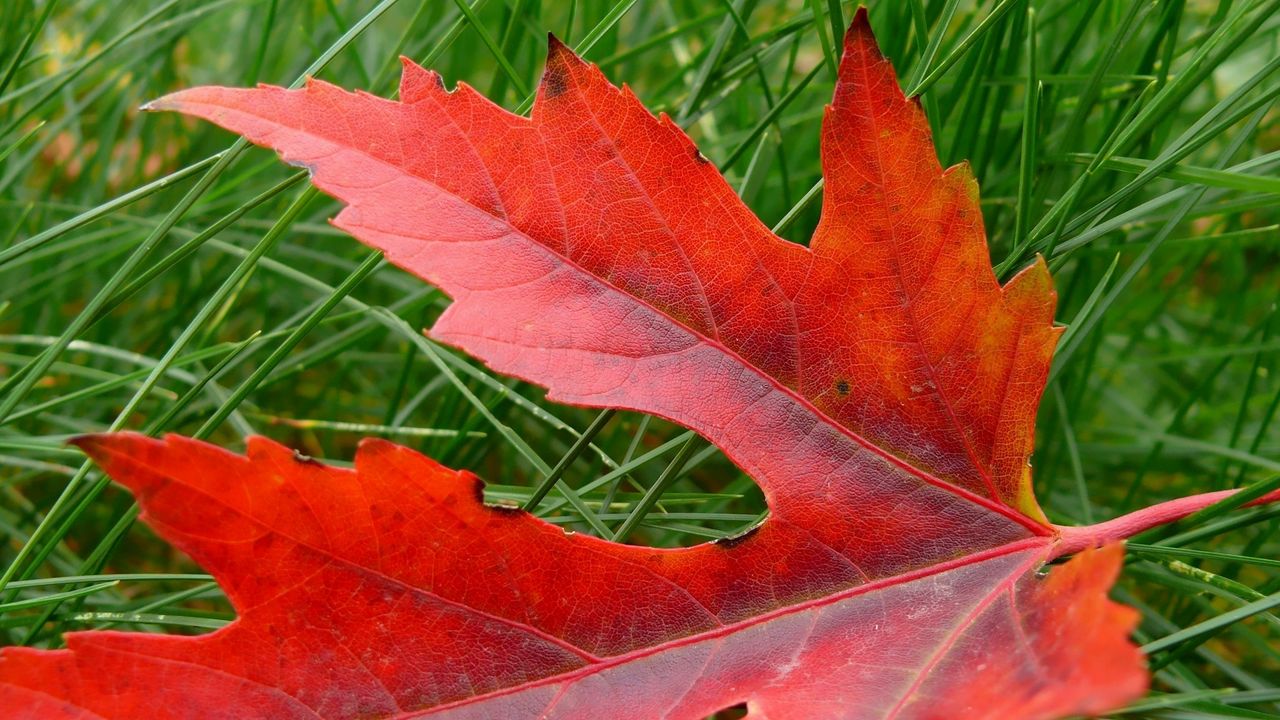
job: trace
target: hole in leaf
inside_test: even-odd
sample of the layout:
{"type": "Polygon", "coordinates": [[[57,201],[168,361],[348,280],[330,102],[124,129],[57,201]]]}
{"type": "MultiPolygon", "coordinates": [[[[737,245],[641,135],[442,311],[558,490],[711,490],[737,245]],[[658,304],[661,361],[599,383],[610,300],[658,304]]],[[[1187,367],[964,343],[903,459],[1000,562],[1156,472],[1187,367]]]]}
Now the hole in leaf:
{"type": "Polygon", "coordinates": [[[748,710],[747,704],[743,702],[723,709],[710,716],[709,720],[739,720],[746,717],[748,710]]]}

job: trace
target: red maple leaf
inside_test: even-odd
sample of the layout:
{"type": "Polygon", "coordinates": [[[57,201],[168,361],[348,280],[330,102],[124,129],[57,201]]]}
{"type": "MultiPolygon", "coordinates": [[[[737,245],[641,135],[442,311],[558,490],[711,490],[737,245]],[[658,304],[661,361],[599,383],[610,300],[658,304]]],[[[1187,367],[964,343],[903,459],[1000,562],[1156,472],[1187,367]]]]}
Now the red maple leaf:
{"type": "Polygon", "coordinates": [[[836,92],[823,126],[824,208],[809,249],[777,238],[755,218],[681,130],[553,40],[532,118],[511,115],[464,85],[449,93],[436,74],[406,62],[398,103],[313,82],[304,90],[196,88],[152,104],[211,120],[312,169],[314,184],[348,204],[333,222],[455,298],[431,336],[469,351],[497,370],[546,386],[553,401],[655,413],[706,435],[763,487],[771,514],[751,535],[675,551],[633,547],[566,533],[525,513],[484,506],[478,479],[386,442],[365,441],[353,472],[300,461],[280,445],[255,437],[244,458],[192,440],[117,434],[78,441],[108,474],[134,491],[150,525],[215,575],[240,614],[227,628],[198,638],[114,632],[71,633],[64,651],[7,648],[0,657],[0,705],[28,718],[245,717],[279,718],[699,718],[742,702],[756,720],[828,718],[1050,718],[1105,711],[1143,694],[1148,682],[1141,656],[1127,639],[1137,614],[1105,598],[1122,558],[1118,546],[1085,550],[1202,507],[1222,493],[1178,500],[1091,528],[1061,528],[1047,523],[1032,494],[1029,467],[1035,413],[1058,334],[1050,278],[1039,260],[1001,288],[990,267],[975,181],[967,167],[940,168],[922,110],[904,97],[860,10],[847,36],[836,92]],[[1083,551],[1044,579],[1036,571],[1052,558],[1083,551]]]}

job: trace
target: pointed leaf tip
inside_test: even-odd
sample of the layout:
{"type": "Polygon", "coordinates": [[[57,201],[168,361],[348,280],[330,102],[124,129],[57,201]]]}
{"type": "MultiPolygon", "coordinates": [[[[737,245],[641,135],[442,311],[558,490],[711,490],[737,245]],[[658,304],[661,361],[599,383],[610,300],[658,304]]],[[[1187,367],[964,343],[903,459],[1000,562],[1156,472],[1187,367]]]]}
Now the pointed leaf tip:
{"type": "Polygon", "coordinates": [[[82,434],[71,438],[66,442],[76,447],[100,463],[114,451],[123,454],[131,449],[144,444],[161,444],[172,438],[182,438],[177,435],[166,435],[164,440],[159,439],[140,433],[129,431],[118,431],[82,434]]]}
{"type": "Polygon", "coordinates": [[[570,68],[572,64],[582,62],[580,58],[554,35],[548,33],[548,53],[541,82],[541,88],[544,99],[553,99],[563,94],[568,88],[570,81],[570,68]]]}
{"type": "Polygon", "coordinates": [[[74,446],[92,457],[111,435],[104,433],[89,433],[75,436],[67,440],[67,444],[74,446]]]}
{"type": "Polygon", "coordinates": [[[548,33],[548,51],[544,73],[544,83],[546,72],[553,67],[585,66],[590,64],[571,47],[562,41],[552,33],[548,33]]]}
{"type": "Polygon", "coordinates": [[[185,90],[166,94],[152,100],[146,102],[138,108],[144,112],[155,112],[176,110],[180,109],[180,104],[177,99],[188,91],[185,90]]]}
{"type": "Polygon", "coordinates": [[[870,24],[867,6],[859,5],[844,35],[844,46],[847,51],[850,46],[859,42],[869,42],[872,47],[879,51],[878,43],[870,24]]]}
{"type": "Polygon", "coordinates": [[[445,90],[443,77],[439,73],[425,68],[406,56],[400,55],[400,60],[402,72],[399,88],[399,93],[401,102],[412,104],[422,99],[435,91],[441,91],[445,90]]]}
{"type": "Polygon", "coordinates": [[[548,58],[564,51],[568,51],[572,53],[571,49],[552,32],[547,32],[548,54],[548,58]]]}

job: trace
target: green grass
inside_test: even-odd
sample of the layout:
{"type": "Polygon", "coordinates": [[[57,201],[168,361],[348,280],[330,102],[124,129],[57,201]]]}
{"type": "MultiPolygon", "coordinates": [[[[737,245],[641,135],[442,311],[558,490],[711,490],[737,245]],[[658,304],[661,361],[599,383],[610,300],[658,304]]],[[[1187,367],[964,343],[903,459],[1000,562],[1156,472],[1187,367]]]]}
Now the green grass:
{"type": "MultiPolygon", "coordinates": [[[[821,203],[817,127],[832,89],[837,33],[854,6],[819,0],[490,0],[446,2],[15,0],[0,4],[0,580],[0,643],[56,647],[63,631],[101,627],[200,633],[231,618],[219,589],[135,521],[135,505],[63,442],[78,433],[120,428],[193,434],[236,448],[249,433],[266,434],[318,457],[348,460],[360,435],[382,434],[488,478],[490,500],[531,507],[554,522],[631,542],[681,546],[731,534],[757,521],[764,506],[754,485],[705,442],[654,418],[549,405],[538,389],[499,376],[419,335],[447,300],[325,224],[336,204],[308,188],[297,171],[205,124],[137,112],[138,105],[171,90],[198,84],[295,83],[307,74],[386,95],[393,94],[400,53],[469,83],[511,109],[527,109],[550,30],[685,127],[764,221],[792,240],[806,242],[821,203]]],[[[922,93],[944,164],[968,159],[979,180],[994,264],[1005,279],[1040,252],[1054,269],[1065,335],[1039,417],[1035,483],[1043,505],[1056,523],[1096,521],[1182,494],[1269,482],[1280,469],[1280,181],[1280,0],[1200,1],[1066,0],[872,1],[872,23],[907,87],[922,93]]],[[[1135,546],[1115,595],[1143,612],[1139,640],[1152,654],[1156,692],[1126,716],[1173,718],[1280,718],[1280,509],[1206,512],[1135,546]]]]}

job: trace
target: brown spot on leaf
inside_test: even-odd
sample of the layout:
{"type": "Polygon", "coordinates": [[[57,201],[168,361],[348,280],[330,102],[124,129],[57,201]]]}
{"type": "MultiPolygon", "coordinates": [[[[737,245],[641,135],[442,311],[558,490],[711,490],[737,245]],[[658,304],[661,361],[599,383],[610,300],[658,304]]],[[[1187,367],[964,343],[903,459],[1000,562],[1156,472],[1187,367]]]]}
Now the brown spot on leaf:
{"type": "Polygon", "coordinates": [[[323,464],[311,456],[303,453],[296,449],[294,449],[292,455],[293,460],[299,463],[319,466],[323,464]]]}
{"type": "Polygon", "coordinates": [[[519,503],[509,498],[501,498],[494,503],[486,506],[491,509],[506,514],[517,514],[524,513],[519,503]]]}
{"type": "Polygon", "coordinates": [[[844,379],[841,379],[836,382],[835,387],[838,393],[842,396],[847,396],[850,391],[850,385],[848,381],[844,379]]]}
{"type": "Polygon", "coordinates": [[[543,83],[545,90],[545,98],[553,99],[567,92],[569,80],[567,68],[562,59],[552,56],[549,60],[544,72],[543,83]]]}
{"type": "Polygon", "coordinates": [[[724,549],[730,549],[739,545],[757,533],[760,526],[756,525],[742,533],[733,536],[716,539],[712,544],[724,549]]]}

